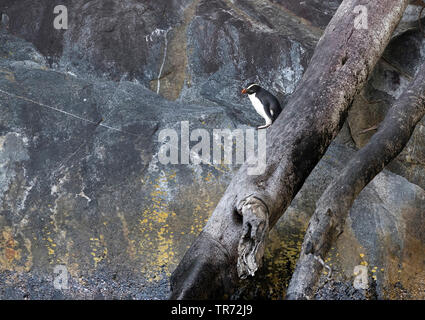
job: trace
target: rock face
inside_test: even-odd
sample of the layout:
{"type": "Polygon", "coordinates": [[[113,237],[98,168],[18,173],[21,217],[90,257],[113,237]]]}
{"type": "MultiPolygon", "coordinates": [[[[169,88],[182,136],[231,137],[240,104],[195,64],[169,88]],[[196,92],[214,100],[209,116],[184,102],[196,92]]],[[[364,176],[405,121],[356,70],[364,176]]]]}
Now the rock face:
{"type": "MultiPolygon", "coordinates": [[[[418,62],[423,60],[424,37],[420,32],[413,30],[405,32],[402,36],[396,37],[387,48],[382,59],[376,67],[367,86],[354,102],[348,117],[348,122],[352,135],[357,147],[361,147],[367,143],[371,137],[376,131],[376,127],[385,116],[386,112],[393,101],[399,97],[416,73],[418,62]],[[369,131],[366,130],[370,128],[375,128],[369,131]]],[[[423,119],[417,126],[409,143],[401,154],[389,165],[389,169],[405,177],[410,181],[425,189],[425,177],[424,164],[425,154],[424,145],[425,119],[423,119]]]]}
{"type": "MultiPolygon", "coordinates": [[[[180,133],[187,120],[191,129],[206,129],[213,138],[213,129],[247,129],[262,122],[239,92],[246,82],[259,81],[285,102],[301,78],[321,34],[341,1],[193,0],[127,1],[62,1],[69,13],[69,30],[54,30],[53,1],[6,1],[0,3],[0,13],[6,16],[0,30],[0,251],[0,299],[132,298],[137,299],[164,299],[169,295],[168,278],[187,248],[201,230],[238,166],[219,164],[162,164],[159,160],[159,135],[164,128],[180,133]],[[58,275],[54,272],[57,265],[66,266],[69,277],[68,289],[55,286],[58,275]]],[[[324,283],[316,298],[425,298],[424,250],[425,200],[424,125],[423,119],[403,153],[361,193],[351,211],[345,231],[327,259],[334,269],[332,281],[324,283]],[[368,265],[371,290],[352,290],[353,270],[356,265],[368,265]]],[[[299,252],[304,232],[316,201],[332,177],[338,173],[354,151],[366,143],[374,131],[361,132],[380,123],[391,103],[407,85],[424,56],[424,40],[411,22],[413,7],[373,73],[367,87],[356,99],[343,129],[277,226],[272,230],[262,269],[253,280],[243,282],[234,297],[282,298],[299,252]]]]}

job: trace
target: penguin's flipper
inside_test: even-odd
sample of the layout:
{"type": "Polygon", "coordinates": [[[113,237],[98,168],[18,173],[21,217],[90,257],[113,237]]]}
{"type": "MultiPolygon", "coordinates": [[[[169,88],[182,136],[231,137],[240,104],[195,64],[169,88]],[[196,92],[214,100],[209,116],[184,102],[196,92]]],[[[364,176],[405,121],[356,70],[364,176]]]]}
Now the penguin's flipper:
{"type": "Polygon", "coordinates": [[[271,107],[270,103],[266,102],[265,104],[264,102],[264,111],[266,115],[269,118],[264,120],[266,120],[266,125],[270,125],[272,122],[273,124],[274,119],[271,113],[271,107]],[[270,121],[270,124],[269,123],[270,121]]]}
{"type": "Polygon", "coordinates": [[[272,106],[271,111],[273,113],[272,116],[273,116],[272,120],[273,122],[277,119],[280,114],[282,110],[282,109],[278,101],[276,101],[276,103],[272,106]]]}

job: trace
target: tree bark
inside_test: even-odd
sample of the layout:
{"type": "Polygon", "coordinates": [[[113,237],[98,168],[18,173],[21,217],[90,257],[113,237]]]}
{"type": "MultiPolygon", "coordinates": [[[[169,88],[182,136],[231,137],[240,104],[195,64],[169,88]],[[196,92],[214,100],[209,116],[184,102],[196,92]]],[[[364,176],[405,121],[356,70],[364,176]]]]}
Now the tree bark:
{"type": "Polygon", "coordinates": [[[262,175],[248,175],[249,160],[239,169],[203,230],[187,252],[171,277],[171,299],[218,298],[231,292],[238,280],[254,274],[260,265],[268,231],[277,221],[287,208],[344,123],[348,108],[354,97],[364,85],[369,74],[382,54],[407,5],[408,0],[385,0],[364,2],[360,0],[344,0],[326,29],[317,46],[308,68],[289,102],[273,125],[267,130],[266,169],[262,175]],[[368,29],[356,29],[355,22],[358,12],[354,9],[359,5],[363,5],[367,10],[368,29]]]}
{"type": "Polygon", "coordinates": [[[425,62],[420,68],[415,78],[405,91],[393,105],[380,125],[378,131],[364,147],[355,154],[345,167],[340,176],[335,179],[326,189],[317,203],[316,209],[310,221],[297,265],[287,292],[287,299],[302,299],[311,298],[323,267],[323,258],[328,252],[332,244],[343,230],[346,217],[354,201],[363,188],[392,160],[400,153],[408,142],[417,124],[425,114],[425,62]]]}

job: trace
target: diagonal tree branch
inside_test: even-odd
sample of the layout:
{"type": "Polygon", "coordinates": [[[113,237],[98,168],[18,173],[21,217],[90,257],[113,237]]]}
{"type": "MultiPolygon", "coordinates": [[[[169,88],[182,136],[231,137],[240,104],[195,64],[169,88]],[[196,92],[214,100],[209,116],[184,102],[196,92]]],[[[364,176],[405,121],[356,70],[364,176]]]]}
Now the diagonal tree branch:
{"type": "Polygon", "coordinates": [[[415,78],[393,105],[380,125],[378,131],[364,147],[358,151],[345,167],[340,176],[333,180],[317,202],[317,207],[310,221],[303,244],[301,254],[287,292],[287,299],[302,299],[311,298],[323,267],[319,260],[324,257],[338,236],[342,232],[347,215],[354,201],[363,188],[393,159],[400,153],[408,142],[417,124],[425,114],[425,62],[420,67],[415,78]]]}
{"type": "Polygon", "coordinates": [[[382,0],[378,1],[344,0],[326,29],[317,46],[308,68],[289,102],[274,124],[267,131],[267,160],[264,174],[249,176],[249,159],[235,175],[204,229],[187,252],[171,277],[171,299],[207,298],[220,297],[232,291],[240,276],[252,275],[260,264],[268,228],[272,227],[287,208],[344,123],[348,107],[356,94],[360,91],[388,43],[407,5],[408,0],[382,0]],[[359,12],[354,9],[360,5],[366,10],[368,25],[367,29],[357,28],[355,22],[359,12]],[[247,208],[249,202],[253,202],[255,209],[247,208]],[[260,221],[255,221],[255,215],[260,221]]]}

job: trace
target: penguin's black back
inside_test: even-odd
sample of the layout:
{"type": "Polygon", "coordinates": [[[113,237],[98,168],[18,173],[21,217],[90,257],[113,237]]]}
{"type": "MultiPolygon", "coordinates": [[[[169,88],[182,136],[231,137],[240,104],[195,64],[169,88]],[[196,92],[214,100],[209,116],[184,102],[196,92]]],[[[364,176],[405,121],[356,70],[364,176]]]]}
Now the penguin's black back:
{"type": "Polygon", "coordinates": [[[274,112],[270,112],[272,116],[272,121],[276,120],[280,113],[281,113],[282,109],[278,100],[275,96],[265,89],[260,87],[259,88],[256,93],[256,96],[260,101],[263,105],[263,106],[267,108],[268,107],[270,111],[274,112]]]}

